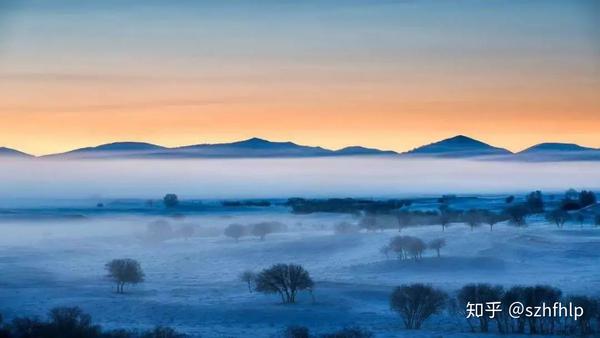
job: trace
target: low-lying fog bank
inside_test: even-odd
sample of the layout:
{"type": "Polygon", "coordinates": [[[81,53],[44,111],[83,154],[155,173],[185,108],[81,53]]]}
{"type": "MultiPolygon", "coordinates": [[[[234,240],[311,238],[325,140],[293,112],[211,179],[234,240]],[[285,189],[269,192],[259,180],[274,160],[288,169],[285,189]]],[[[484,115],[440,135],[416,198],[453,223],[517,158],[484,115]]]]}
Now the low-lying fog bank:
{"type": "Polygon", "coordinates": [[[594,189],[600,188],[600,162],[580,162],[530,163],[429,159],[403,159],[384,157],[346,157],[342,158],[164,160],[95,160],[79,161],[23,160],[1,161],[0,166],[1,185],[0,200],[20,198],[60,198],[133,197],[148,198],[160,196],[167,192],[175,192],[185,198],[261,198],[303,196],[347,196],[378,197],[423,194],[464,193],[523,192],[537,189],[548,190],[563,190],[567,187],[594,189]]]}

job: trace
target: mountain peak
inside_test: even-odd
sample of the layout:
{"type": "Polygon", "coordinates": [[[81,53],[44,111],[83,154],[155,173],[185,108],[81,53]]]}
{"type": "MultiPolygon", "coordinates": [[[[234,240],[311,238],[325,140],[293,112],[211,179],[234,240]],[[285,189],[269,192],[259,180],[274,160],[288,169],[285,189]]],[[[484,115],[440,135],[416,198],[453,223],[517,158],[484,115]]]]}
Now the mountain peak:
{"type": "Polygon", "coordinates": [[[416,148],[404,154],[413,155],[418,155],[436,157],[448,157],[455,158],[472,157],[496,155],[502,155],[511,154],[511,152],[505,149],[494,147],[488,144],[464,135],[459,135],[416,148]]]}
{"type": "Polygon", "coordinates": [[[573,151],[586,151],[595,150],[592,148],[584,147],[577,144],[571,143],[545,142],[547,143],[541,143],[530,147],[520,152],[520,153],[545,152],[552,152],[573,151]]]}

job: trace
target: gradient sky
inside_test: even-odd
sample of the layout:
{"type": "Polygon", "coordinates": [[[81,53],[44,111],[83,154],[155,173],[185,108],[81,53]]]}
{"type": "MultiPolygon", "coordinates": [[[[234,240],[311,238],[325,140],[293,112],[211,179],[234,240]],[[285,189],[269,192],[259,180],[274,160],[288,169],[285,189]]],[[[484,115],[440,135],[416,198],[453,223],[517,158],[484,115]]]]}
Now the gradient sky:
{"type": "Polygon", "coordinates": [[[361,145],[402,151],[446,137],[462,133],[515,151],[542,141],[574,142],[600,148],[600,5],[594,0],[438,0],[254,1],[52,0],[0,2],[0,144],[38,155],[109,142],[127,140],[146,141],[168,146],[232,141],[255,136],[334,148],[361,145]]]}

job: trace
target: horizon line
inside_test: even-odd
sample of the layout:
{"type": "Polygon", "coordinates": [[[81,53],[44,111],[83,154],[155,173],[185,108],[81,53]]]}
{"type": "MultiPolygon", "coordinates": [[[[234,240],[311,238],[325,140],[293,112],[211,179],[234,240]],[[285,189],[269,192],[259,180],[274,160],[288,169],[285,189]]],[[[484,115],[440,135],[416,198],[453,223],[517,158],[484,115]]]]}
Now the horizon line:
{"type": "Polygon", "coordinates": [[[38,158],[64,154],[75,151],[90,148],[94,148],[107,145],[127,143],[131,143],[146,144],[161,147],[167,149],[174,149],[192,146],[203,145],[218,145],[245,142],[253,140],[259,140],[274,143],[291,143],[299,146],[318,147],[331,151],[338,151],[352,147],[360,147],[369,149],[373,149],[384,152],[394,152],[399,155],[404,154],[416,149],[429,145],[455,138],[462,137],[481,142],[493,147],[507,150],[512,154],[517,154],[537,145],[546,144],[564,144],[575,145],[596,150],[600,150],[600,148],[592,146],[582,145],[574,142],[562,141],[543,141],[525,147],[517,151],[513,151],[504,147],[495,145],[479,139],[462,134],[457,134],[404,150],[384,149],[373,147],[363,146],[359,144],[352,144],[336,148],[331,148],[320,145],[306,144],[295,141],[289,139],[285,140],[277,140],[256,136],[240,139],[236,139],[229,141],[224,141],[212,143],[205,142],[188,144],[183,144],[172,146],[166,146],[151,141],[139,140],[120,140],[108,141],[103,143],[75,148],[71,148],[67,150],[41,154],[35,154],[26,152],[14,147],[0,145],[0,149],[7,149],[19,152],[28,156],[38,158]]]}

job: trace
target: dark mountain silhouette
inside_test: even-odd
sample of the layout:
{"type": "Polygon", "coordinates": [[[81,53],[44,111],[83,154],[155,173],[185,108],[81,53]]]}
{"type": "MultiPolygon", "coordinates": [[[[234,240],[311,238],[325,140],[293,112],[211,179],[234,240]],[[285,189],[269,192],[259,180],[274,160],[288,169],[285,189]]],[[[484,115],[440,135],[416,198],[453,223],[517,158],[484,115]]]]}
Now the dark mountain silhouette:
{"type": "Polygon", "coordinates": [[[33,156],[23,152],[13,149],[5,147],[0,147],[0,158],[6,157],[6,158],[10,157],[11,158],[29,158],[33,157],[33,156]]]}
{"type": "Polygon", "coordinates": [[[82,148],[63,153],[49,155],[43,156],[45,157],[78,159],[101,158],[121,158],[133,156],[140,156],[144,154],[148,154],[168,149],[164,147],[148,143],[140,142],[116,142],[114,143],[104,144],[99,146],[82,148]]]}
{"type": "Polygon", "coordinates": [[[304,157],[327,156],[334,153],[330,150],[319,147],[314,147],[301,145],[291,142],[274,142],[258,138],[252,138],[246,140],[229,143],[195,145],[173,148],[160,154],[161,157],[178,157],[182,158],[191,157],[216,157],[231,158],[248,157],[252,158],[261,157],[304,157]]]}
{"type": "Polygon", "coordinates": [[[377,149],[358,146],[349,146],[335,151],[335,154],[340,156],[363,155],[398,155],[398,153],[393,151],[386,151],[377,149]]]}
{"type": "Polygon", "coordinates": [[[600,149],[597,149],[586,147],[571,143],[540,143],[515,154],[515,158],[519,160],[534,161],[577,161],[600,160],[600,149]]]}
{"type": "MultiPolygon", "coordinates": [[[[170,148],[143,142],[118,142],[77,149],[64,153],[42,156],[60,159],[114,159],[131,158],[144,159],[155,158],[159,159],[178,158],[286,158],[352,156],[370,156],[374,155],[389,156],[444,158],[469,158],[503,160],[532,161],[571,161],[578,160],[593,161],[600,160],[600,149],[594,149],[568,143],[544,143],[533,146],[515,154],[505,149],[496,147],[463,135],[457,136],[419,147],[405,153],[399,154],[393,151],[386,151],[358,146],[351,146],[336,150],[332,150],[320,147],[301,145],[291,142],[275,142],[259,138],[251,138],[246,140],[228,143],[208,144],[200,144],[170,148]]],[[[27,157],[31,156],[9,148],[0,148],[0,157],[12,156],[27,157]]]]}
{"type": "Polygon", "coordinates": [[[454,137],[446,139],[417,148],[402,154],[408,156],[438,157],[449,158],[463,158],[488,156],[511,155],[512,153],[506,149],[494,147],[490,145],[463,135],[459,135],[454,137]]]}

